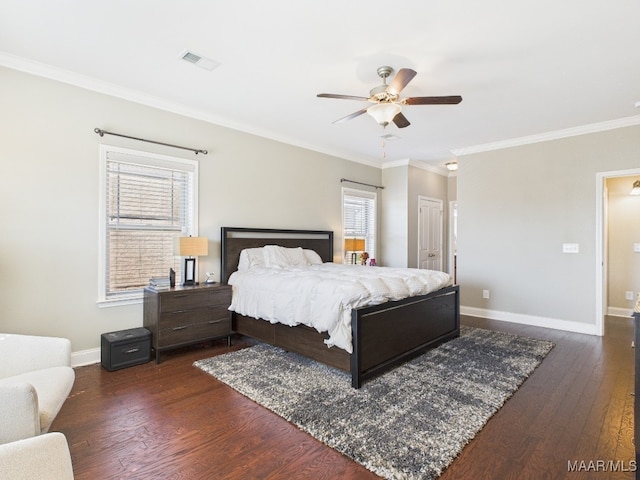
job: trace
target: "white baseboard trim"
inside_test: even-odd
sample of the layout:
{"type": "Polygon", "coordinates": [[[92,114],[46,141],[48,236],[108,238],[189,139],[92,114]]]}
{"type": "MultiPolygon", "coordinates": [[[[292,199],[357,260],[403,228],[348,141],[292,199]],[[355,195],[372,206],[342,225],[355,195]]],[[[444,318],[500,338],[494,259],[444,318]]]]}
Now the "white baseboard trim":
{"type": "Polygon", "coordinates": [[[616,307],[607,307],[607,315],[615,316],[620,317],[631,317],[633,313],[633,309],[628,309],[616,307]]]}
{"type": "Polygon", "coordinates": [[[466,315],[479,317],[508,322],[533,326],[586,334],[593,335],[597,335],[596,325],[572,321],[522,314],[461,306],[460,313],[466,315]]]}
{"type": "MultiPolygon", "coordinates": [[[[526,325],[553,329],[585,334],[596,335],[596,329],[595,325],[558,319],[506,312],[461,306],[460,309],[461,314],[526,325]]],[[[96,348],[71,353],[71,366],[76,367],[99,363],[101,362],[101,348],[96,348]]],[[[631,317],[632,310],[616,309],[609,307],[607,315],[631,317]],[[619,313],[609,313],[613,310],[619,313]]]]}
{"type": "Polygon", "coordinates": [[[72,352],[71,357],[71,367],[78,367],[97,363],[101,362],[101,348],[95,348],[93,349],[84,350],[76,352],[72,352]]]}

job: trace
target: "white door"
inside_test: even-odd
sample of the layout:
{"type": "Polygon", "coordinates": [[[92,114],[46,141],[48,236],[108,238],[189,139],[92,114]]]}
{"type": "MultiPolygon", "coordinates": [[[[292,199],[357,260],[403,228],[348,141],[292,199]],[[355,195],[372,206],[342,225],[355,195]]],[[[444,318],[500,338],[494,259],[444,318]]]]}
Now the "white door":
{"type": "Polygon", "coordinates": [[[432,199],[425,197],[419,197],[419,210],[418,229],[419,233],[418,246],[418,268],[442,271],[443,269],[442,235],[443,221],[443,201],[436,199],[432,199]]]}

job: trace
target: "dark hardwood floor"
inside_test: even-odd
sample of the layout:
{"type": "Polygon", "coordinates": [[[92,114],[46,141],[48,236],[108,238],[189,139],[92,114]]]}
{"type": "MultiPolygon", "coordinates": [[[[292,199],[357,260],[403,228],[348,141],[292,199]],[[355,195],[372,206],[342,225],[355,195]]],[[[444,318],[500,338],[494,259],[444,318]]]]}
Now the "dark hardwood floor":
{"type": "MultiPolygon", "coordinates": [[[[224,340],[206,346],[164,354],[162,364],[149,363],[109,373],[98,365],[77,368],[74,389],[51,428],[68,436],[76,480],[129,479],[373,479],[378,477],[361,466],[322,444],[279,417],[192,366],[193,361],[247,346],[237,338],[229,349],[224,340]]],[[[609,317],[606,321],[606,336],[596,337],[463,316],[463,324],[504,331],[552,341],[557,344],[538,368],[441,476],[441,480],[464,479],[633,479],[631,460],[635,458],[633,440],[633,325],[631,319],[609,317]]]]}

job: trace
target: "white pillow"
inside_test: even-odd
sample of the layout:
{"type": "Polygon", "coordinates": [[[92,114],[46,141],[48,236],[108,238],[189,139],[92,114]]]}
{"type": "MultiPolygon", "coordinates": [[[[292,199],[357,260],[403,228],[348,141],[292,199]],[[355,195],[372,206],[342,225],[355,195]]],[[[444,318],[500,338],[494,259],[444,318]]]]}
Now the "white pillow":
{"type": "Polygon", "coordinates": [[[241,252],[238,266],[238,270],[241,271],[247,270],[251,268],[258,267],[265,267],[265,261],[263,249],[261,246],[260,248],[256,248],[244,249],[241,252]]]}
{"type": "Polygon", "coordinates": [[[318,253],[313,250],[308,249],[304,249],[303,251],[306,258],[308,264],[311,265],[319,265],[323,263],[322,259],[319,255],[318,253]]]}
{"type": "Polygon", "coordinates": [[[308,265],[308,261],[301,247],[293,248],[289,248],[273,245],[268,245],[264,247],[264,254],[265,266],[272,268],[286,268],[292,266],[304,266],[308,265]]]}

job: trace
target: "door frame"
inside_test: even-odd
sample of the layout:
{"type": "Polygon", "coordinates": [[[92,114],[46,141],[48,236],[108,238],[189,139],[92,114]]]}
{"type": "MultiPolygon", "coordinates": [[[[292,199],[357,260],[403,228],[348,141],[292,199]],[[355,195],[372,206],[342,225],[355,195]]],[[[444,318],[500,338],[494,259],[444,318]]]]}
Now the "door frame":
{"type": "Polygon", "coordinates": [[[447,254],[448,262],[448,271],[455,282],[457,276],[456,273],[456,264],[454,256],[455,256],[457,248],[456,241],[456,227],[457,219],[455,214],[457,214],[457,200],[449,201],[448,222],[448,256],[447,254]]]}
{"type": "Polygon", "coordinates": [[[595,315],[596,335],[604,336],[604,318],[606,314],[607,302],[607,286],[605,282],[608,265],[608,258],[606,250],[606,232],[608,225],[608,220],[606,215],[607,207],[607,199],[605,196],[606,179],[613,178],[640,175],[640,168],[623,170],[602,172],[596,173],[596,221],[595,266],[596,270],[595,281],[596,287],[595,298],[596,302],[595,309],[595,315]]]}
{"type": "Polygon", "coordinates": [[[440,206],[440,231],[439,246],[441,254],[441,264],[444,268],[445,259],[444,244],[444,230],[443,232],[444,224],[444,201],[438,198],[419,195],[418,198],[418,224],[416,252],[417,268],[420,268],[420,252],[422,225],[422,221],[420,209],[422,200],[437,202],[440,206]]]}

